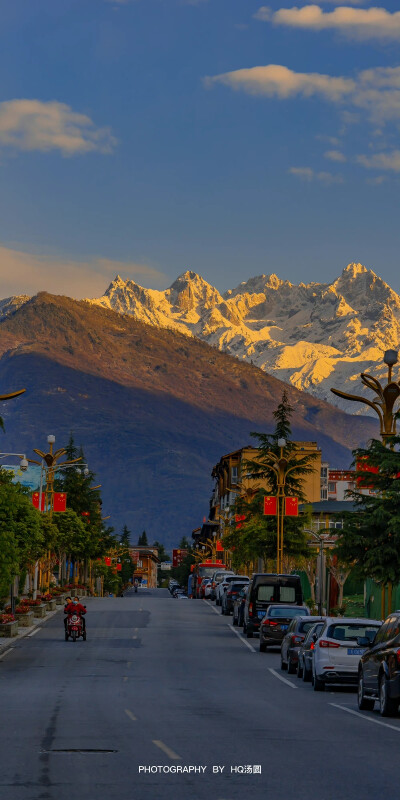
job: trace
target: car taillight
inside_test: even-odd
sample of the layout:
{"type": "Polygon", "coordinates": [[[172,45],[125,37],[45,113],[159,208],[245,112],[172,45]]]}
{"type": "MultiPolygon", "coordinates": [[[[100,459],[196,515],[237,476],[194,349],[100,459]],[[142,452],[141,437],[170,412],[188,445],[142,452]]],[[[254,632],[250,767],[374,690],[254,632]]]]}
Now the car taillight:
{"type": "Polygon", "coordinates": [[[396,652],[396,656],[398,664],[400,665],[400,650],[399,648],[396,652]]]}
{"type": "Polygon", "coordinates": [[[315,648],[315,643],[313,642],[311,642],[310,646],[310,650],[314,650],[315,648]]]}
{"type": "Polygon", "coordinates": [[[340,646],[340,644],[336,643],[326,640],[319,640],[319,647],[322,648],[339,648],[340,646]]]}
{"type": "Polygon", "coordinates": [[[251,601],[249,604],[249,614],[252,614],[253,612],[253,604],[251,601]]]}
{"type": "Polygon", "coordinates": [[[263,624],[263,626],[270,627],[274,627],[278,625],[278,623],[274,621],[268,620],[266,620],[263,624]]]}
{"type": "Polygon", "coordinates": [[[292,645],[301,643],[304,639],[306,637],[299,635],[292,635],[291,638],[292,645]]]}

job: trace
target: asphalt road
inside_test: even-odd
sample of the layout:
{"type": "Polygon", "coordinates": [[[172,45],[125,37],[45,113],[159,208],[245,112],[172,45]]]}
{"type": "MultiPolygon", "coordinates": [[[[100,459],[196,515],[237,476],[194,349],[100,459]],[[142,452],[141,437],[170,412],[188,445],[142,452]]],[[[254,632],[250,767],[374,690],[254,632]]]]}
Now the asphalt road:
{"type": "Polygon", "coordinates": [[[268,800],[274,798],[305,800],[371,800],[398,796],[399,771],[400,718],[381,720],[378,711],[358,715],[354,691],[341,690],[319,694],[300,681],[279,671],[279,653],[258,653],[258,639],[249,641],[237,636],[229,618],[217,615],[215,607],[203,601],[174,601],[166,590],[143,591],[124,598],[88,599],[87,641],[64,642],[62,613],[56,615],[33,635],[15,644],[0,660],[0,800],[115,800],[128,797],[143,800],[268,800]],[[240,768],[261,765],[261,774],[246,774],[240,768]],[[207,767],[199,773],[187,772],[188,767],[207,767]],[[139,771],[141,767],[157,768],[156,773],[139,771]],[[222,774],[213,774],[213,767],[225,767],[222,774]]]}

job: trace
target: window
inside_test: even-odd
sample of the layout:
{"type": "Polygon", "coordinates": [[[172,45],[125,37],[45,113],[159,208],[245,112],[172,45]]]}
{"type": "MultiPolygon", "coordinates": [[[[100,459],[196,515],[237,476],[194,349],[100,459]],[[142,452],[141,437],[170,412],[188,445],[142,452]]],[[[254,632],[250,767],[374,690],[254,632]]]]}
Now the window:
{"type": "Polygon", "coordinates": [[[287,603],[295,602],[296,598],[295,588],[292,586],[279,586],[279,598],[280,602],[289,602],[287,603]]]}
{"type": "Polygon", "coordinates": [[[328,495],[327,490],[326,488],[322,488],[321,491],[321,500],[326,500],[328,499],[328,495]]]}
{"type": "Polygon", "coordinates": [[[237,466],[233,466],[231,469],[231,480],[232,484],[237,484],[238,480],[238,468],[237,466]]]}
{"type": "Polygon", "coordinates": [[[298,616],[304,616],[305,610],[304,608],[296,606],[282,606],[280,607],[271,607],[267,613],[269,617],[274,618],[292,618],[298,616]]]}
{"type": "Polygon", "coordinates": [[[327,478],[327,474],[328,472],[327,467],[321,467],[321,478],[327,478]]]}
{"type": "Polygon", "coordinates": [[[328,485],[328,489],[329,493],[336,493],[336,483],[334,482],[329,482],[328,485]]]}
{"type": "Polygon", "coordinates": [[[357,624],[353,623],[344,623],[334,624],[329,627],[327,632],[327,636],[335,640],[345,642],[350,641],[354,641],[359,637],[364,637],[373,638],[374,634],[378,630],[378,626],[365,625],[361,623],[357,624]]]}
{"type": "Polygon", "coordinates": [[[257,600],[267,602],[274,601],[274,585],[267,585],[263,584],[258,586],[257,595],[257,600]]]}

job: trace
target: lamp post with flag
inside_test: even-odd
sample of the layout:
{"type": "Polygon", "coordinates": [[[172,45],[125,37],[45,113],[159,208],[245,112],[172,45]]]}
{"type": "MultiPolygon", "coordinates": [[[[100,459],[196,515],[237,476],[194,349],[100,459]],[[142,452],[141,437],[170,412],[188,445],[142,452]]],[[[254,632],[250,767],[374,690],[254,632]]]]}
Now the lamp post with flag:
{"type": "Polygon", "coordinates": [[[297,465],[289,466],[289,460],[285,457],[284,452],[287,443],[285,439],[280,438],[277,442],[280,451],[279,456],[271,450],[266,454],[268,461],[267,468],[275,473],[277,481],[277,492],[276,496],[268,497],[264,497],[264,515],[269,516],[276,516],[277,520],[277,563],[276,568],[277,574],[281,574],[283,569],[284,529],[284,520],[285,516],[298,516],[298,497],[286,496],[285,489],[287,476],[291,471],[296,470],[297,465]]]}

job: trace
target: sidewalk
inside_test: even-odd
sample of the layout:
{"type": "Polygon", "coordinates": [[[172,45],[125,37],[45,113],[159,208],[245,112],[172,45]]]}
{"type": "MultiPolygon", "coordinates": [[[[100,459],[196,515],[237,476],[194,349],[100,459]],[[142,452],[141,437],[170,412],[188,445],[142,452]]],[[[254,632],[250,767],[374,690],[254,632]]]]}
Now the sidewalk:
{"type": "Polygon", "coordinates": [[[34,618],[33,625],[27,628],[22,628],[18,631],[18,635],[13,637],[0,637],[0,657],[3,652],[13,647],[22,639],[31,634],[39,628],[46,624],[47,620],[51,618],[58,613],[63,610],[63,606],[59,606],[56,610],[48,612],[45,618],[37,619],[34,618]]]}

